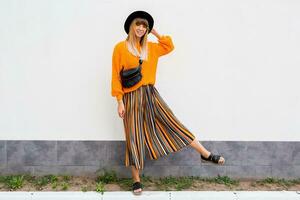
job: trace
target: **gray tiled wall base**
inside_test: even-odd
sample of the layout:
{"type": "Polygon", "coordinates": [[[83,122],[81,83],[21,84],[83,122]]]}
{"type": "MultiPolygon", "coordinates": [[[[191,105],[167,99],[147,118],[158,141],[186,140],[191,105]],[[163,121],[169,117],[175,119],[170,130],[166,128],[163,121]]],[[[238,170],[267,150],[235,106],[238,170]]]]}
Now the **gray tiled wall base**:
{"type": "MultiPolygon", "coordinates": [[[[146,153],[145,168],[139,173],[145,175],[154,177],[173,176],[190,176],[213,177],[220,175],[225,175],[235,178],[263,178],[271,176],[274,177],[291,179],[300,177],[300,142],[286,142],[270,141],[266,142],[256,141],[200,141],[209,150],[213,152],[222,154],[226,158],[226,162],[223,166],[207,163],[201,163],[200,154],[190,146],[188,146],[175,153],[171,153],[156,160],[150,160],[148,153],[146,153]]],[[[3,175],[11,174],[28,173],[32,175],[61,174],[95,176],[102,173],[104,169],[114,169],[119,177],[131,177],[131,172],[130,167],[125,167],[125,141],[62,141],[26,140],[22,141],[12,140],[2,141],[0,143],[0,173],[3,175]]]]}

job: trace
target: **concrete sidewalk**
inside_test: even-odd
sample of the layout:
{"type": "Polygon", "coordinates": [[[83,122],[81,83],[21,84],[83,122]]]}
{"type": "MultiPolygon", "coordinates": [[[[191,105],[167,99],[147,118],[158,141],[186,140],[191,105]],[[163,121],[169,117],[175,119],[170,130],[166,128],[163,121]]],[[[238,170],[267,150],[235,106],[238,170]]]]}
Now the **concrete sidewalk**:
{"type": "Polygon", "coordinates": [[[300,200],[300,191],[143,191],[143,194],[140,196],[136,196],[131,193],[133,192],[106,192],[102,195],[101,193],[93,192],[0,192],[0,200],[120,200],[134,199],[161,200],[200,200],[198,199],[205,200],[258,200],[300,200]]]}

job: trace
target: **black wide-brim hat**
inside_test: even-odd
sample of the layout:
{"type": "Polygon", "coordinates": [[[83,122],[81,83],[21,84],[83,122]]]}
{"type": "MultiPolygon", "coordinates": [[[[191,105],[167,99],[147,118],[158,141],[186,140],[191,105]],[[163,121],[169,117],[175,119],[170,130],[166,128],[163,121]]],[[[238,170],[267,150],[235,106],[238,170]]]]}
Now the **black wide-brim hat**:
{"type": "Polygon", "coordinates": [[[135,11],[128,16],[124,24],[124,28],[126,33],[128,34],[129,32],[129,28],[131,24],[132,21],[136,18],[142,18],[147,20],[149,25],[149,29],[148,34],[150,33],[153,27],[154,23],[153,17],[148,13],[144,11],[138,10],[139,11],[135,11]]]}

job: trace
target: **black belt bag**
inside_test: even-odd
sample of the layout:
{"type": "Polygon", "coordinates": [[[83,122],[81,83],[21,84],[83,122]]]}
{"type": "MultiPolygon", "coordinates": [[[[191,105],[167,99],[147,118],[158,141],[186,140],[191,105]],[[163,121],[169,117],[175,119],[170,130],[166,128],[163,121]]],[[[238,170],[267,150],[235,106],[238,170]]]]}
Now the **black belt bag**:
{"type": "Polygon", "coordinates": [[[142,78],[141,69],[141,65],[143,61],[140,57],[139,62],[139,66],[137,67],[126,70],[123,69],[124,67],[122,69],[120,73],[122,86],[125,88],[129,88],[135,85],[139,82],[140,82],[142,78]]]}

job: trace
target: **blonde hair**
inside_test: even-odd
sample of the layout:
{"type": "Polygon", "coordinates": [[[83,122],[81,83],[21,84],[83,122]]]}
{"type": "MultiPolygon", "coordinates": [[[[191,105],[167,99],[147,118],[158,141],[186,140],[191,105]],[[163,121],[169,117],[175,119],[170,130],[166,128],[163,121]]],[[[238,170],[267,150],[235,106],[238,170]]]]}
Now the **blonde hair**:
{"type": "Polygon", "coordinates": [[[148,56],[148,52],[147,37],[149,29],[148,21],[146,19],[140,18],[135,18],[132,22],[130,26],[128,35],[126,39],[126,45],[128,50],[135,56],[141,57],[142,60],[147,60],[148,56]],[[141,53],[139,53],[139,52],[135,45],[138,41],[138,37],[135,34],[134,27],[135,29],[136,23],[137,21],[141,21],[145,23],[147,26],[146,32],[145,33],[141,38],[140,43],[141,49],[141,53]]]}

